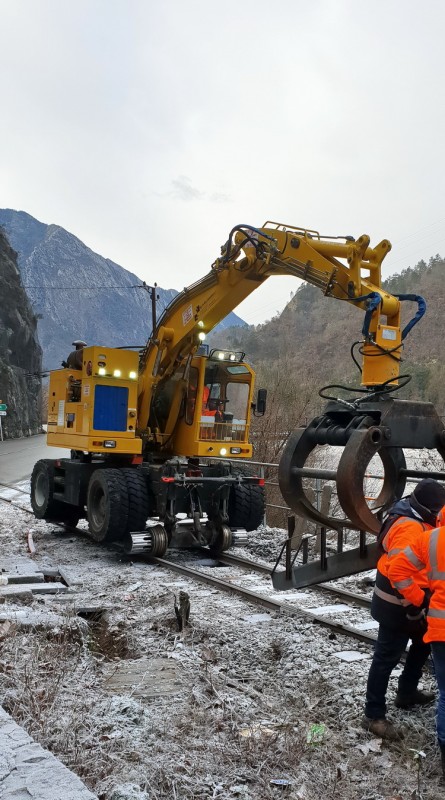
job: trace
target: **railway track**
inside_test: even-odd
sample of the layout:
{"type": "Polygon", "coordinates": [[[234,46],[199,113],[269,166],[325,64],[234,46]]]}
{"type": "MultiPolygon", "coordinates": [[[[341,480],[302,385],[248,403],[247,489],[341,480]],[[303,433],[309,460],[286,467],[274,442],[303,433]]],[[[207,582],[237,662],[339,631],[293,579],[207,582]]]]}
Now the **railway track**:
{"type": "MultiPolygon", "coordinates": [[[[253,604],[285,615],[299,617],[327,628],[333,633],[341,634],[373,646],[376,638],[363,628],[373,628],[375,624],[369,621],[370,598],[352,593],[337,587],[327,585],[312,587],[291,594],[285,594],[280,600],[280,594],[270,588],[270,567],[242,558],[225,553],[213,556],[216,565],[226,563],[232,567],[241,568],[243,574],[230,575],[228,580],[213,575],[214,567],[207,566],[201,567],[195,554],[192,565],[181,556],[181,560],[169,558],[146,557],[148,561],[195,581],[215,588],[221,591],[238,596],[253,604]],[[246,571],[262,575],[263,586],[250,589],[238,582],[246,579],[246,571]],[[329,614],[336,613],[336,607],[340,614],[351,613],[360,618],[357,626],[350,625],[337,619],[330,619],[329,614]],[[329,605],[325,603],[326,593],[345,602],[339,605],[329,605]],[[323,605],[327,613],[323,614],[323,605]],[[360,609],[366,609],[366,614],[360,609]]],[[[212,553],[203,547],[198,553],[212,558],[212,553]]]]}
{"type": "MultiPolygon", "coordinates": [[[[375,642],[375,636],[366,630],[375,626],[369,620],[370,598],[330,584],[322,584],[302,590],[282,595],[271,589],[270,582],[271,567],[265,564],[225,552],[216,555],[206,548],[200,548],[186,555],[187,562],[184,561],[184,552],[176,559],[142,556],[145,560],[195,581],[215,588],[220,591],[236,595],[253,604],[285,615],[298,617],[327,628],[334,634],[341,634],[372,646],[375,642]],[[224,578],[216,577],[214,573],[215,567],[231,568],[233,572],[224,578]],[[338,616],[350,615],[359,621],[354,625],[338,620],[338,616]],[[342,603],[326,604],[326,596],[342,603]],[[204,558],[215,563],[211,566],[201,563],[204,558]],[[245,586],[246,582],[259,584],[252,589],[245,586]],[[331,619],[332,615],[337,615],[337,619],[331,619]]],[[[14,486],[0,484],[0,499],[29,514],[33,514],[29,502],[29,481],[24,481],[14,486]]]]}
{"type": "MultiPolygon", "coordinates": [[[[316,589],[336,596],[346,601],[350,601],[369,610],[371,603],[370,598],[364,595],[348,591],[339,587],[333,586],[327,583],[321,583],[316,585],[316,589]]],[[[230,565],[239,566],[265,575],[270,576],[271,572],[270,566],[232,555],[225,552],[217,555],[217,560],[222,563],[230,565]]],[[[203,551],[208,553],[209,551],[203,548],[203,551]]]]}

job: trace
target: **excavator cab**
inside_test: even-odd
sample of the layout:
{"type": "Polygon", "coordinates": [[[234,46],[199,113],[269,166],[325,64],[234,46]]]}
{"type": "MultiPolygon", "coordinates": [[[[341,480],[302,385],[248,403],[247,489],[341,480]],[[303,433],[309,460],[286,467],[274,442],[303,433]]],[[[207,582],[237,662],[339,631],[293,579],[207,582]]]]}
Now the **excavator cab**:
{"type": "Polygon", "coordinates": [[[174,447],[176,452],[189,457],[215,457],[235,459],[252,458],[252,446],[249,442],[250,419],[252,411],[254,384],[254,373],[248,364],[244,362],[244,353],[217,349],[193,357],[188,370],[188,375],[184,392],[183,411],[179,418],[174,436],[174,447]]]}

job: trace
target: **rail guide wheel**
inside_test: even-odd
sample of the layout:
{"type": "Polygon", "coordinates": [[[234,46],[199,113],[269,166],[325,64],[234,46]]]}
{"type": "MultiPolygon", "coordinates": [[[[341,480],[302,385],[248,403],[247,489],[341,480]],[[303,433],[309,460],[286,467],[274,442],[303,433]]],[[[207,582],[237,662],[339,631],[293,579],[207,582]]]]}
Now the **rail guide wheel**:
{"type": "Polygon", "coordinates": [[[223,524],[217,528],[210,544],[210,548],[213,552],[218,553],[224,552],[229,549],[232,545],[233,541],[233,537],[232,532],[229,526],[223,524]]]}
{"type": "Polygon", "coordinates": [[[140,532],[130,532],[125,541],[125,553],[133,555],[142,555],[162,558],[166,553],[168,546],[168,536],[164,526],[160,524],[150,526],[147,530],[140,532]]]}

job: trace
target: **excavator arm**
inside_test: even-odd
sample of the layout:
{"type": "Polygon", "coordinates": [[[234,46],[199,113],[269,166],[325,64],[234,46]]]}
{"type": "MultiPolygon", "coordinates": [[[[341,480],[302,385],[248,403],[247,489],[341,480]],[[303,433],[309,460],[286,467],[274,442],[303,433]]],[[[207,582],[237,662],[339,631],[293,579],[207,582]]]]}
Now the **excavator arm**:
{"type": "Polygon", "coordinates": [[[172,375],[178,364],[195,352],[206,335],[229,313],[271,276],[295,276],[319,288],[324,294],[357,306],[365,312],[362,383],[365,387],[397,382],[402,340],[400,325],[400,299],[386,292],[381,285],[381,263],[392,247],[387,239],[371,249],[368,235],[362,235],[356,240],[351,237],[323,237],[315,231],[268,222],[261,228],[244,225],[235,226],[221,250],[221,256],[212,265],[211,270],[205,277],[181,292],[166,309],[144,351],[141,358],[138,427],[140,435],[146,434],[149,423],[151,402],[158,387],[172,375]]]}
{"type": "MultiPolygon", "coordinates": [[[[149,436],[150,407],[157,390],[181,364],[188,363],[207,333],[261,284],[272,276],[291,275],[319,288],[325,295],[355,306],[364,312],[360,350],[362,358],[360,388],[337,387],[357,396],[345,399],[320,392],[329,401],[322,415],[290,436],[280,463],[279,480],[282,493],[292,511],[329,528],[339,529],[345,527],[377,532],[382,511],[403,493],[409,473],[402,449],[436,448],[443,456],[445,445],[444,427],[431,404],[395,400],[390,394],[406,383],[409,377],[399,375],[403,340],[425,312],[425,301],[416,294],[393,296],[382,287],[381,266],[392,245],[385,239],[371,248],[369,236],[363,235],[356,239],[350,236],[325,237],[316,231],[267,221],[260,229],[247,224],[234,227],[207,275],[178,295],[164,313],[142,356],[139,387],[138,432],[142,438],[149,436]],[[319,511],[305,491],[308,478],[326,478],[326,471],[335,483],[344,518],[334,517],[319,511]],[[305,465],[317,446],[327,444],[345,448],[336,470],[320,470],[305,465]],[[381,456],[384,472],[381,490],[372,503],[364,494],[365,475],[368,464],[375,455],[381,456]],[[418,311],[402,331],[401,325],[401,304],[404,300],[417,302],[418,311]]],[[[168,433],[172,436],[186,379],[185,373],[182,387],[179,381],[168,421],[168,433]]]]}

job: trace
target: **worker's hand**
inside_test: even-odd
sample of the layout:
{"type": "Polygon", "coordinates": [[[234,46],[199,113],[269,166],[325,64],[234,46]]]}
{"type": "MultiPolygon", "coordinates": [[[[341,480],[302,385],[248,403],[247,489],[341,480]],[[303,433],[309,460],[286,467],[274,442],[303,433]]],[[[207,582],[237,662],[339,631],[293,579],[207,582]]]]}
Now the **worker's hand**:
{"type": "Polygon", "coordinates": [[[432,596],[432,592],[429,588],[423,587],[422,586],[425,596],[422,605],[422,607],[428,610],[429,604],[432,596]]]}
{"type": "Polygon", "coordinates": [[[406,611],[406,618],[411,622],[415,622],[425,618],[426,614],[425,608],[422,606],[418,607],[411,604],[411,605],[407,606],[406,611]]]}

